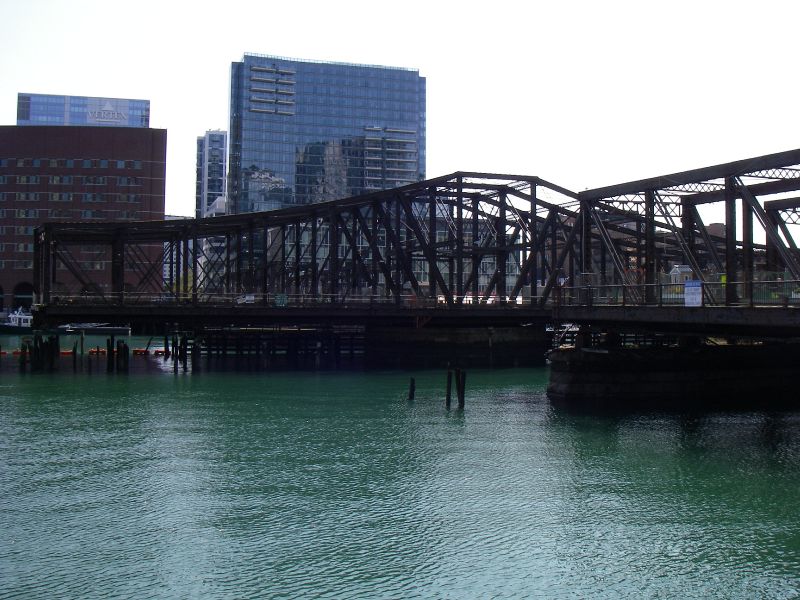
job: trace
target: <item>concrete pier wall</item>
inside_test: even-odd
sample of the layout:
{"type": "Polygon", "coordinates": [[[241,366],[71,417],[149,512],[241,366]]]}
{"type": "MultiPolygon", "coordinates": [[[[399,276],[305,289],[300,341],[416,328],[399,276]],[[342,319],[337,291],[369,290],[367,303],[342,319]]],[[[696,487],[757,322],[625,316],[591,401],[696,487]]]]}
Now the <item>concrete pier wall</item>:
{"type": "Polygon", "coordinates": [[[551,401],[564,403],[637,407],[660,406],[675,407],[742,406],[765,407],[797,402],[797,365],[800,358],[800,344],[779,344],[743,346],[704,346],[693,348],[604,349],[600,348],[565,349],[552,352],[548,394],[551,401]]]}

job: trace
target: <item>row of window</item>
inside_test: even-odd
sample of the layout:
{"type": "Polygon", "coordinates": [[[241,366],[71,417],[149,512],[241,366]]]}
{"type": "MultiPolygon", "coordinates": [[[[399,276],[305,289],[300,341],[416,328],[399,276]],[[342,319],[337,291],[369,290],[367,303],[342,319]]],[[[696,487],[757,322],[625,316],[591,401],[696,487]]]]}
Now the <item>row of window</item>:
{"type": "Polygon", "coordinates": [[[84,193],[62,192],[0,192],[0,201],[25,201],[36,202],[40,201],[63,202],[93,202],[97,203],[106,202],[139,203],[144,197],[139,194],[84,193]]]}
{"type": "Polygon", "coordinates": [[[45,218],[61,220],[88,219],[121,220],[134,220],[143,218],[139,211],[131,210],[127,211],[123,210],[106,210],[86,209],[82,210],[60,209],[0,209],[0,218],[39,219],[45,218]]]}
{"type": "Polygon", "coordinates": [[[15,166],[21,168],[27,167],[40,168],[44,166],[51,168],[108,168],[141,170],[143,167],[143,161],[139,160],[120,160],[98,159],[52,159],[30,158],[0,158],[0,168],[6,168],[10,166],[15,166]]]}
{"type": "Polygon", "coordinates": [[[0,178],[0,185],[4,185],[15,182],[19,185],[38,185],[42,183],[42,180],[47,181],[52,185],[71,185],[75,183],[86,185],[108,185],[109,181],[113,182],[116,181],[116,185],[122,187],[142,185],[143,178],[139,177],[123,176],[112,177],[102,176],[83,176],[61,175],[44,176],[36,175],[24,175],[12,176],[2,175],[0,178]]]}
{"type": "Polygon", "coordinates": [[[280,131],[267,131],[255,128],[246,128],[238,141],[238,145],[251,143],[256,146],[277,149],[285,153],[293,148],[301,149],[307,146],[314,146],[322,144],[330,144],[362,151],[366,149],[375,150],[381,150],[385,148],[398,149],[414,149],[418,146],[425,147],[425,139],[415,140],[416,139],[399,140],[368,139],[358,135],[349,135],[345,132],[334,128],[327,129],[323,127],[315,133],[305,128],[299,128],[296,135],[280,131]]]}
{"type": "MultiPolygon", "coordinates": [[[[298,108],[296,117],[291,122],[292,131],[311,136],[317,136],[327,134],[331,137],[356,137],[363,134],[364,128],[364,118],[357,115],[342,115],[342,110],[335,107],[319,107],[319,110],[310,111],[304,108],[298,108]]],[[[286,121],[267,118],[263,118],[248,114],[243,120],[244,129],[254,129],[282,131],[286,121]]],[[[418,119],[416,111],[403,111],[399,109],[381,120],[385,121],[390,119],[404,123],[414,123],[413,128],[419,128],[421,136],[424,135],[424,121],[418,119]]],[[[267,108],[271,106],[254,104],[249,106],[255,108],[267,108]]]]}

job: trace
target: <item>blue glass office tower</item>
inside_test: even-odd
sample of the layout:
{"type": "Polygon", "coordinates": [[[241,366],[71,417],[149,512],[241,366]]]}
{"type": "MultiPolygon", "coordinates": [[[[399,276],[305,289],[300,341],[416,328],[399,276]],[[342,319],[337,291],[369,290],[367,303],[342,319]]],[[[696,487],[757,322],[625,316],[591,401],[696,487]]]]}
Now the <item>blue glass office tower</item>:
{"type": "Polygon", "coordinates": [[[146,100],[122,99],[19,93],[17,109],[17,125],[38,125],[126,127],[149,128],[150,102],[146,100]]]}
{"type": "Polygon", "coordinates": [[[298,60],[245,53],[242,61],[233,63],[231,76],[229,180],[228,184],[229,212],[236,213],[258,211],[341,198],[405,185],[425,178],[426,101],[425,80],[416,70],[400,68],[298,60]]]}

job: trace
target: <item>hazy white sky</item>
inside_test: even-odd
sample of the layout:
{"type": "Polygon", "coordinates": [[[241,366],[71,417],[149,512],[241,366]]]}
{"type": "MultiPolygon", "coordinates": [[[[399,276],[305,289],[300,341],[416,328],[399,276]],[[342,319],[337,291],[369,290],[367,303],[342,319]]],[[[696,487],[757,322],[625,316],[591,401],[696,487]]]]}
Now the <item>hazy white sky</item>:
{"type": "Polygon", "coordinates": [[[288,2],[222,0],[109,2],[88,0],[0,0],[0,124],[15,124],[17,92],[150,99],[152,127],[168,129],[167,213],[189,215],[194,211],[195,139],[208,129],[228,129],[229,66],[246,52],[297,58],[411,67],[427,78],[427,176],[433,177],[461,170],[537,175],[576,191],[800,147],[797,103],[800,86],[795,73],[800,2],[606,1],[357,1],[353,0],[288,2]]]}

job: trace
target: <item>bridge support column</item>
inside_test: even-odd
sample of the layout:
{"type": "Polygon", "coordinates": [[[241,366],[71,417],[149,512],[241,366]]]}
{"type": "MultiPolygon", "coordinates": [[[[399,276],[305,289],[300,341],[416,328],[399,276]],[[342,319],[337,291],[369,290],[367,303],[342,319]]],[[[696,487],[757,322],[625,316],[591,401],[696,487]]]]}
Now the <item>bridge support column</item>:
{"type": "Polygon", "coordinates": [[[726,252],[725,267],[726,271],[725,292],[725,301],[726,305],[732,305],[737,303],[738,297],[736,286],[737,282],[737,265],[736,214],[736,189],[734,177],[725,177],[725,224],[726,252]]]}
{"type": "Polygon", "coordinates": [[[646,301],[648,304],[656,302],[656,283],[658,276],[656,262],[656,247],[655,243],[656,239],[655,212],[655,193],[652,189],[645,192],[645,256],[644,263],[646,294],[646,301]]]}
{"type": "Polygon", "coordinates": [[[741,201],[742,217],[742,265],[744,290],[744,297],[752,307],[753,304],[754,249],[753,246],[753,210],[746,200],[742,197],[741,201]]]}

